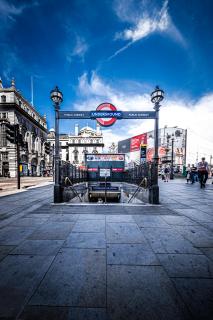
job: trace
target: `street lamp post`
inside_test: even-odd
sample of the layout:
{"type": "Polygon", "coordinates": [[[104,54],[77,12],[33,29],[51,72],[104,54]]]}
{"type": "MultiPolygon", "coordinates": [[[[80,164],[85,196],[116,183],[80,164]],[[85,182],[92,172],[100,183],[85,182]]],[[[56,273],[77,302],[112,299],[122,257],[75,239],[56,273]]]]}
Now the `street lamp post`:
{"type": "Polygon", "coordinates": [[[164,92],[165,91],[161,90],[157,85],[155,89],[151,94],[151,102],[154,103],[154,109],[156,113],[155,121],[154,134],[154,159],[153,157],[154,163],[154,170],[153,175],[152,184],[150,192],[150,202],[154,204],[159,204],[159,195],[158,176],[158,162],[159,158],[158,153],[158,141],[159,121],[159,117],[160,103],[164,98],[164,92]]]}
{"type": "Polygon", "coordinates": [[[53,102],[55,110],[55,157],[54,165],[55,163],[55,176],[54,195],[54,202],[56,203],[60,203],[62,199],[62,197],[60,185],[60,165],[59,146],[59,115],[60,103],[62,103],[63,99],[63,95],[60,91],[57,86],[51,92],[51,99],[53,102]]]}
{"type": "Polygon", "coordinates": [[[174,134],[172,134],[172,138],[171,140],[172,144],[171,155],[171,166],[170,179],[173,180],[174,178],[174,166],[173,168],[174,162],[174,134]]]}

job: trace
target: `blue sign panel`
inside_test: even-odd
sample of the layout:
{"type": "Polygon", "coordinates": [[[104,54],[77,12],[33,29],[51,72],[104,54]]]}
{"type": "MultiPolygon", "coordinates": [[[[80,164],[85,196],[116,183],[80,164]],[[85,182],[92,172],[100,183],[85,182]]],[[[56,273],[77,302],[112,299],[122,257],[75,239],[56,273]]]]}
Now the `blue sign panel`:
{"type": "Polygon", "coordinates": [[[122,112],[120,111],[109,111],[105,110],[107,111],[91,111],[90,114],[91,118],[95,118],[93,119],[100,118],[114,118],[121,119],[122,117],[122,112]]]}
{"type": "Polygon", "coordinates": [[[155,119],[156,117],[156,112],[154,111],[111,111],[105,110],[107,111],[59,111],[59,119],[87,119],[106,118],[127,119],[155,119]]]}
{"type": "Polygon", "coordinates": [[[90,119],[90,111],[59,111],[59,119],[90,119]]]}
{"type": "Polygon", "coordinates": [[[128,112],[130,111],[127,111],[123,112],[123,119],[155,119],[156,117],[156,112],[154,111],[134,111],[128,112]]]}

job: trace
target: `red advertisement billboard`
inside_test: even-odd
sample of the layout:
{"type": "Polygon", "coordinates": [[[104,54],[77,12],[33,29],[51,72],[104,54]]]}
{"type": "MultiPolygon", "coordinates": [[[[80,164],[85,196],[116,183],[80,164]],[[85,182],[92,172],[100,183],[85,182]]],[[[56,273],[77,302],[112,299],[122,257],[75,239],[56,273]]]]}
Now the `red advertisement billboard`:
{"type": "Polygon", "coordinates": [[[136,151],[140,150],[140,146],[143,145],[147,145],[147,133],[142,134],[137,136],[135,136],[131,138],[130,147],[130,152],[136,151]]]}

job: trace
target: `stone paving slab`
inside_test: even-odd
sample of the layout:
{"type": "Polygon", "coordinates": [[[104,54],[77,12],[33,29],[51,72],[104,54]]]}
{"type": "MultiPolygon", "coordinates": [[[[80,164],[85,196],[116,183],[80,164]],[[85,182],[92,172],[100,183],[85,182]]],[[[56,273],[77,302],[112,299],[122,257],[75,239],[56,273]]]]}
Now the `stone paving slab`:
{"type": "Polygon", "coordinates": [[[117,223],[107,223],[106,226],[106,231],[107,243],[142,243],[146,242],[146,241],[139,228],[136,223],[119,223],[115,222],[117,223]]]}
{"type": "Polygon", "coordinates": [[[213,261],[213,248],[200,248],[200,249],[207,257],[213,261]]]}
{"type": "Polygon", "coordinates": [[[23,242],[12,251],[11,254],[18,254],[37,255],[52,256],[56,255],[63,244],[64,242],[64,240],[26,240],[23,242]]]}
{"type": "Polygon", "coordinates": [[[213,247],[213,232],[202,226],[174,226],[175,230],[176,230],[187,239],[196,247],[205,247],[210,248],[208,247],[213,247]]]}
{"type": "Polygon", "coordinates": [[[181,213],[181,214],[190,218],[193,220],[200,222],[213,222],[213,216],[200,210],[189,208],[191,209],[175,209],[176,212],[181,213]]]}
{"type": "Polygon", "coordinates": [[[6,226],[5,228],[1,229],[0,230],[0,245],[17,245],[20,243],[30,235],[34,232],[37,227],[26,227],[22,226],[18,227],[12,226],[6,226]]]}
{"type": "Polygon", "coordinates": [[[35,240],[65,240],[70,233],[74,225],[74,223],[72,222],[59,222],[61,223],[54,221],[56,222],[49,222],[43,225],[32,233],[30,237],[28,237],[28,239],[35,240]]]}
{"type": "Polygon", "coordinates": [[[72,232],[68,237],[63,246],[65,247],[76,248],[94,248],[105,249],[106,247],[106,238],[105,233],[76,233],[72,232]]]}
{"type": "Polygon", "coordinates": [[[188,225],[198,225],[198,223],[194,221],[187,217],[183,216],[177,216],[165,215],[161,218],[167,222],[167,224],[172,225],[181,225],[179,226],[188,225]]]}
{"type": "Polygon", "coordinates": [[[125,215],[121,214],[119,215],[110,215],[106,216],[106,222],[122,222],[133,223],[135,222],[132,215],[125,215]]]}
{"type": "Polygon", "coordinates": [[[68,214],[70,213],[65,214],[59,213],[60,214],[55,214],[50,217],[49,220],[50,221],[65,222],[76,222],[78,220],[79,216],[78,214],[68,214]]]}
{"type": "Polygon", "coordinates": [[[182,254],[158,254],[158,258],[162,265],[165,269],[170,277],[181,277],[202,278],[213,278],[213,264],[210,259],[209,259],[204,255],[182,254]]]}
{"type": "Polygon", "coordinates": [[[104,220],[105,222],[105,214],[90,214],[86,213],[88,214],[79,214],[79,220],[104,220]]]}
{"type": "Polygon", "coordinates": [[[192,314],[192,319],[197,320],[208,320],[212,319],[213,311],[213,279],[183,279],[185,278],[179,279],[177,278],[172,280],[174,283],[183,300],[188,307],[192,314]]]}
{"type": "Polygon", "coordinates": [[[158,265],[160,264],[158,259],[156,255],[152,250],[148,243],[145,243],[141,244],[108,244],[107,247],[107,262],[108,264],[123,265],[158,265]]]}
{"type": "Polygon", "coordinates": [[[213,223],[201,223],[201,225],[208,229],[212,232],[213,232],[213,223]]]}
{"type": "Polygon", "coordinates": [[[199,250],[193,246],[191,242],[187,240],[172,228],[142,228],[141,231],[142,233],[149,242],[152,248],[155,253],[189,253],[200,254],[199,250]]]}
{"type": "Polygon", "coordinates": [[[165,220],[164,222],[163,216],[159,216],[155,215],[156,216],[148,215],[135,215],[134,218],[139,227],[165,227],[169,228],[170,226],[165,220]]]}
{"type": "Polygon", "coordinates": [[[79,249],[63,248],[57,256],[30,302],[31,305],[65,306],[86,307],[99,307],[106,308],[106,251],[102,249],[79,249]]]}
{"type": "Polygon", "coordinates": [[[1,245],[0,248],[0,261],[10,253],[15,247],[16,246],[11,246],[7,245],[3,246],[5,245],[1,245]]]}
{"type": "Polygon", "coordinates": [[[19,320],[107,320],[107,314],[106,309],[102,308],[81,308],[61,307],[57,307],[37,306],[27,306],[24,310],[23,312],[18,319],[19,320]]]}
{"type": "Polygon", "coordinates": [[[105,219],[103,220],[98,219],[100,220],[78,220],[75,225],[72,231],[75,232],[81,233],[82,232],[101,232],[101,233],[105,232],[105,219]]]}
{"type": "Polygon", "coordinates": [[[8,255],[0,264],[0,274],[4,276],[0,276],[0,319],[10,318],[14,320],[16,316],[21,309],[24,303],[26,303],[41,280],[52,262],[54,257],[50,256],[45,258],[41,256],[23,255],[25,256],[15,255],[8,255]]]}
{"type": "Polygon", "coordinates": [[[32,227],[36,226],[40,226],[41,225],[49,219],[47,218],[39,218],[41,219],[30,217],[23,217],[25,218],[21,218],[17,220],[12,223],[11,222],[11,226],[27,226],[25,227],[30,226],[28,227],[34,226],[32,227]]]}
{"type": "Polygon", "coordinates": [[[110,319],[115,320],[119,319],[124,320],[128,319],[135,320],[151,320],[172,319],[177,320],[190,319],[188,312],[179,297],[170,280],[161,266],[118,266],[108,265],[108,275],[107,280],[108,284],[107,295],[107,303],[110,319]]]}

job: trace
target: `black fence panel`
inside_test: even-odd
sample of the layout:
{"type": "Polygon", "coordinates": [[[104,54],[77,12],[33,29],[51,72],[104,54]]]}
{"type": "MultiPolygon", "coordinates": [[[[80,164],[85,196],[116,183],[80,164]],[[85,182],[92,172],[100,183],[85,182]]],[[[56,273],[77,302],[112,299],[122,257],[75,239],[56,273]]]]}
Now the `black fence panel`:
{"type": "Polygon", "coordinates": [[[154,163],[143,163],[131,169],[128,169],[124,174],[123,181],[133,184],[141,185],[140,184],[144,185],[144,187],[149,188],[153,185],[154,171],[154,163]]]}
{"type": "Polygon", "coordinates": [[[61,161],[60,168],[60,185],[63,187],[67,185],[67,177],[71,183],[74,184],[87,181],[88,179],[87,175],[87,171],[81,169],[67,162],[61,161]]]}

